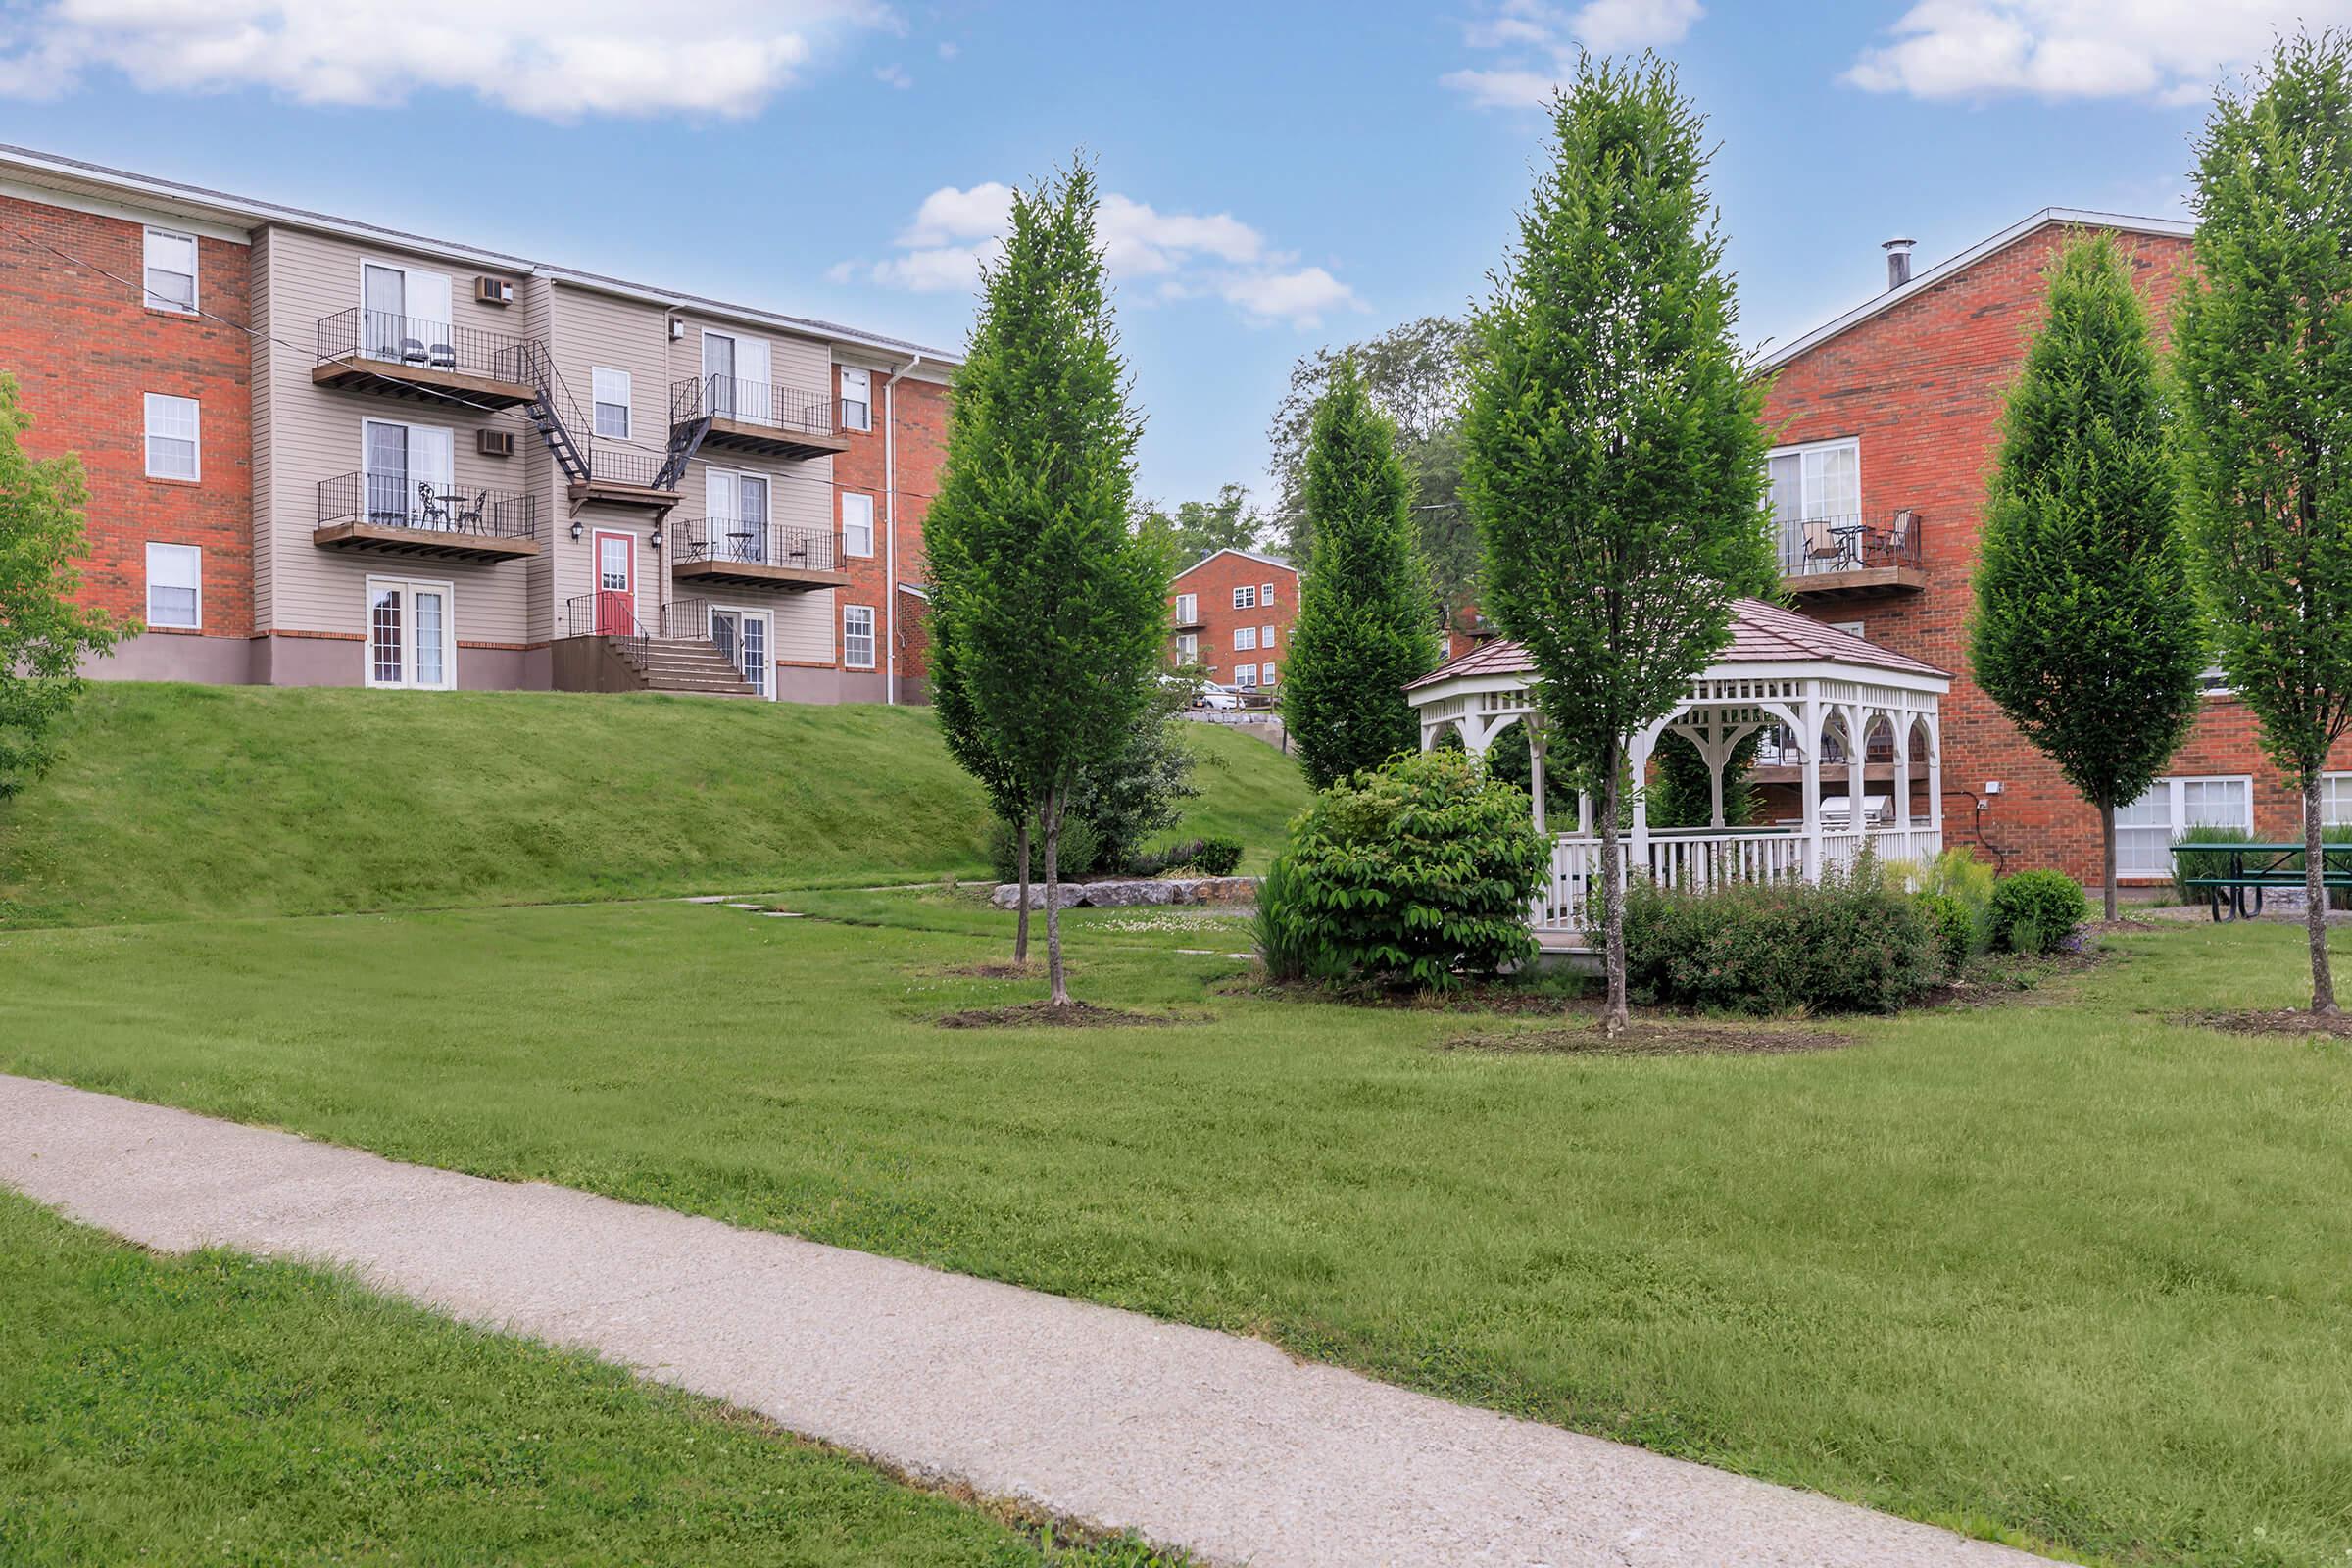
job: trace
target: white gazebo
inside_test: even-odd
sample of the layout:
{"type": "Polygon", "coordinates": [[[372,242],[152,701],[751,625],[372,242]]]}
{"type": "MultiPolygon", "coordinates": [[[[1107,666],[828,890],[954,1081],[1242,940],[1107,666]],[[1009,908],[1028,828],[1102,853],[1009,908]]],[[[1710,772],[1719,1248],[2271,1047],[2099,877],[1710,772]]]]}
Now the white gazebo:
{"type": "MultiPolygon", "coordinates": [[[[1691,745],[1710,765],[1713,822],[1700,828],[1651,828],[1644,790],[1634,793],[1624,860],[1628,870],[1672,887],[1796,876],[1817,881],[1825,868],[1850,862],[1868,841],[1882,858],[1930,859],[1941,851],[1939,701],[1951,682],[1946,672],[1760,600],[1740,600],[1735,607],[1732,641],[1665,717],[1630,738],[1631,775],[1642,781],[1660,743],[1691,745]],[[1794,805],[1764,825],[1738,828],[1725,824],[1724,769],[1736,747],[1764,730],[1752,777],[1794,805]]],[[[1536,826],[1553,837],[1550,876],[1532,916],[1546,949],[1584,949],[1588,891],[1598,881],[1600,859],[1592,800],[1580,795],[1574,831],[1551,832],[1546,820],[1542,721],[1531,696],[1533,663],[1516,642],[1494,641],[1474,649],[1407,686],[1408,699],[1419,711],[1422,749],[1432,749],[1451,729],[1479,757],[1514,722],[1528,726],[1536,826]]]]}

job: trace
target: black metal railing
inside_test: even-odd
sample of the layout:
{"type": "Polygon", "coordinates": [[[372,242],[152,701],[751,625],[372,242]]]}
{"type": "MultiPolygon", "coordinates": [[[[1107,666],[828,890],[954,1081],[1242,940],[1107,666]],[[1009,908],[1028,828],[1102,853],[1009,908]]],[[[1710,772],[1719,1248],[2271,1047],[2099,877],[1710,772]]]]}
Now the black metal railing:
{"type": "Polygon", "coordinates": [[[771,565],[817,571],[839,570],[843,558],[840,535],[827,530],[725,518],[697,518],[669,525],[675,563],[715,563],[771,565]]]}
{"type": "Polygon", "coordinates": [[[1923,519],[1911,509],[1902,509],[1884,525],[1873,524],[1856,515],[1782,520],[1779,529],[1780,570],[1786,578],[1884,567],[1919,566],[1923,519]]]}
{"type": "Polygon", "coordinates": [[[542,351],[536,340],[397,314],[355,307],[318,319],[317,323],[317,357],[320,364],[358,359],[421,369],[476,375],[515,383],[532,384],[533,353],[542,351]]]}
{"type": "Polygon", "coordinates": [[[595,441],[589,450],[589,466],[593,481],[657,489],[663,488],[665,454],[595,441]]]}
{"type": "Polygon", "coordinates": [[[354,472],[319,481],[317,486],[318,526],[349,521],[415,531],[521,539],[536,539],[536,498],[533,494],[417,480],[404,473],[354,472]]]}
{"type": "Polygon", "coordinates": [[[738,424],[772,428],[786,433],[829,436],[835,432],[833,401],[825,391],[774,385],[712,374],[674,382],[671,395],[671,421],[674,426],[708,417],[725,419],[738,424]]]}

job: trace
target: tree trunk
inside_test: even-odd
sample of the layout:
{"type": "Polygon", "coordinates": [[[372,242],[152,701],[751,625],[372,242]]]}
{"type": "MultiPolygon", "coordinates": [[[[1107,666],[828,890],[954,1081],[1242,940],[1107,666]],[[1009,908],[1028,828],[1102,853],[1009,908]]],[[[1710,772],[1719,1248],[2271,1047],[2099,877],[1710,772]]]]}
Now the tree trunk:
{"type": "Polygon", "coordinates": [[[1050,792],[1045,805],[1045,883],[1047,942],[1051,1004],[1057,1006],[1071,1005],[1071,1000],[1066,985],[1059,927],[1058,871],[1058,845],[1062,815],[1062,802],[1058,792],[1050,792]]]}
{"type": "Polygon", "coordinates": [[[2327,899],[2324,881],[2323,834],[2321,812],[2322,759],[2309,760],[2303,768],[2305,866],[2305,887],[2307,903],[2307,926],[2313,981],[2312,1012],[2332,1017],[2338,1012],[2332,985],[2331,968],[2327,944],[2327,899]]]}
{"type": "Polygon", "coordinates": [[[1604,965],[1607,995],[1602,1027],[1607,1038],[1616,1039],[1630,1027],[1627,994],[1627,964],[1624,928],[1625,880],[1619,819],[1621,759],[1613,742],[1605,751],[1601,828],[1601,871],[1604,891],[1604,965]]]}
{"type": "Polygon", "coordinates": [[[1019,894],[1014,963],[1026,965],[1028,959],[1030,921],[1031,853],[1031,820],[1025,810],[1020,818],[1016,836],[1018,864],[1019,894]]]}
{"type": "Polygon", "coordinates": [[[2112,924],[2118,917],[2117,876],[2118,870],[2115,808],[2112,802],[2101,805],[2102,851],[2104,901],[2104,919],[2112,924]]]}

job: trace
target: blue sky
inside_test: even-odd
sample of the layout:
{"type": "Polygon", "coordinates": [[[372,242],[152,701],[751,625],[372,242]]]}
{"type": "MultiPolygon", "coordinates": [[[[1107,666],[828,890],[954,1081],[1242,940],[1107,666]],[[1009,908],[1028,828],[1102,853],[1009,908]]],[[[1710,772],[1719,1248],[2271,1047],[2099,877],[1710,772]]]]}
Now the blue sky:
{"type": "Polygon", "coordinates": [[[2344,20],[2352,0],[1463,0],[1457,4],[887,4],[863,0],[0,0],[0,140],[954,346],[969,321],[971,254],[988,243],[1005,183],[1029,179],[1085,147],[1107,192],[1125,344],[1148,419],[1140,487],[1170,503],[1262,477],[1266,423],[1298,355],[1426,313],[1462,311],[1501,256],[1544,135],[1536,100],[1583,43],[1606,52],[1649,44],[1675,60],[1722,147],[1713,171],[1750,340],[1791,338],[1880,288],[1880,240],[1908,233],[1927,266],[2049,204],[2177,217],[2207,86],[2284,25],[2344,20]]]}

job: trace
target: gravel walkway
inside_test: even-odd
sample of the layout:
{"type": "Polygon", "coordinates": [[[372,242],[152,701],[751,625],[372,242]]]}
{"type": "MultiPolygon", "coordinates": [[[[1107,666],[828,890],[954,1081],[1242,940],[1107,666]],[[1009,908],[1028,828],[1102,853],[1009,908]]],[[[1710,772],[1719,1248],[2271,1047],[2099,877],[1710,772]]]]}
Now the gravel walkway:
{"type": "Polygon", "coordinates": [[[1817,1496],[1399,1390],[1322,1365],[1300,1363],[1268,1345],[905,1263],[538,1184],[492,1182],[54,1084],[0,1076],[0,1181],[126,1239],[171,1251],[207,1245],[347,1265],[376,1286],[468,1319],[581,1348],[923,1476],[1188,1547],[1208,1561],[1265,1568],[1330,1564],[1654,1565],[2021,1565],[2042,1560],[1817,1496]]]}

